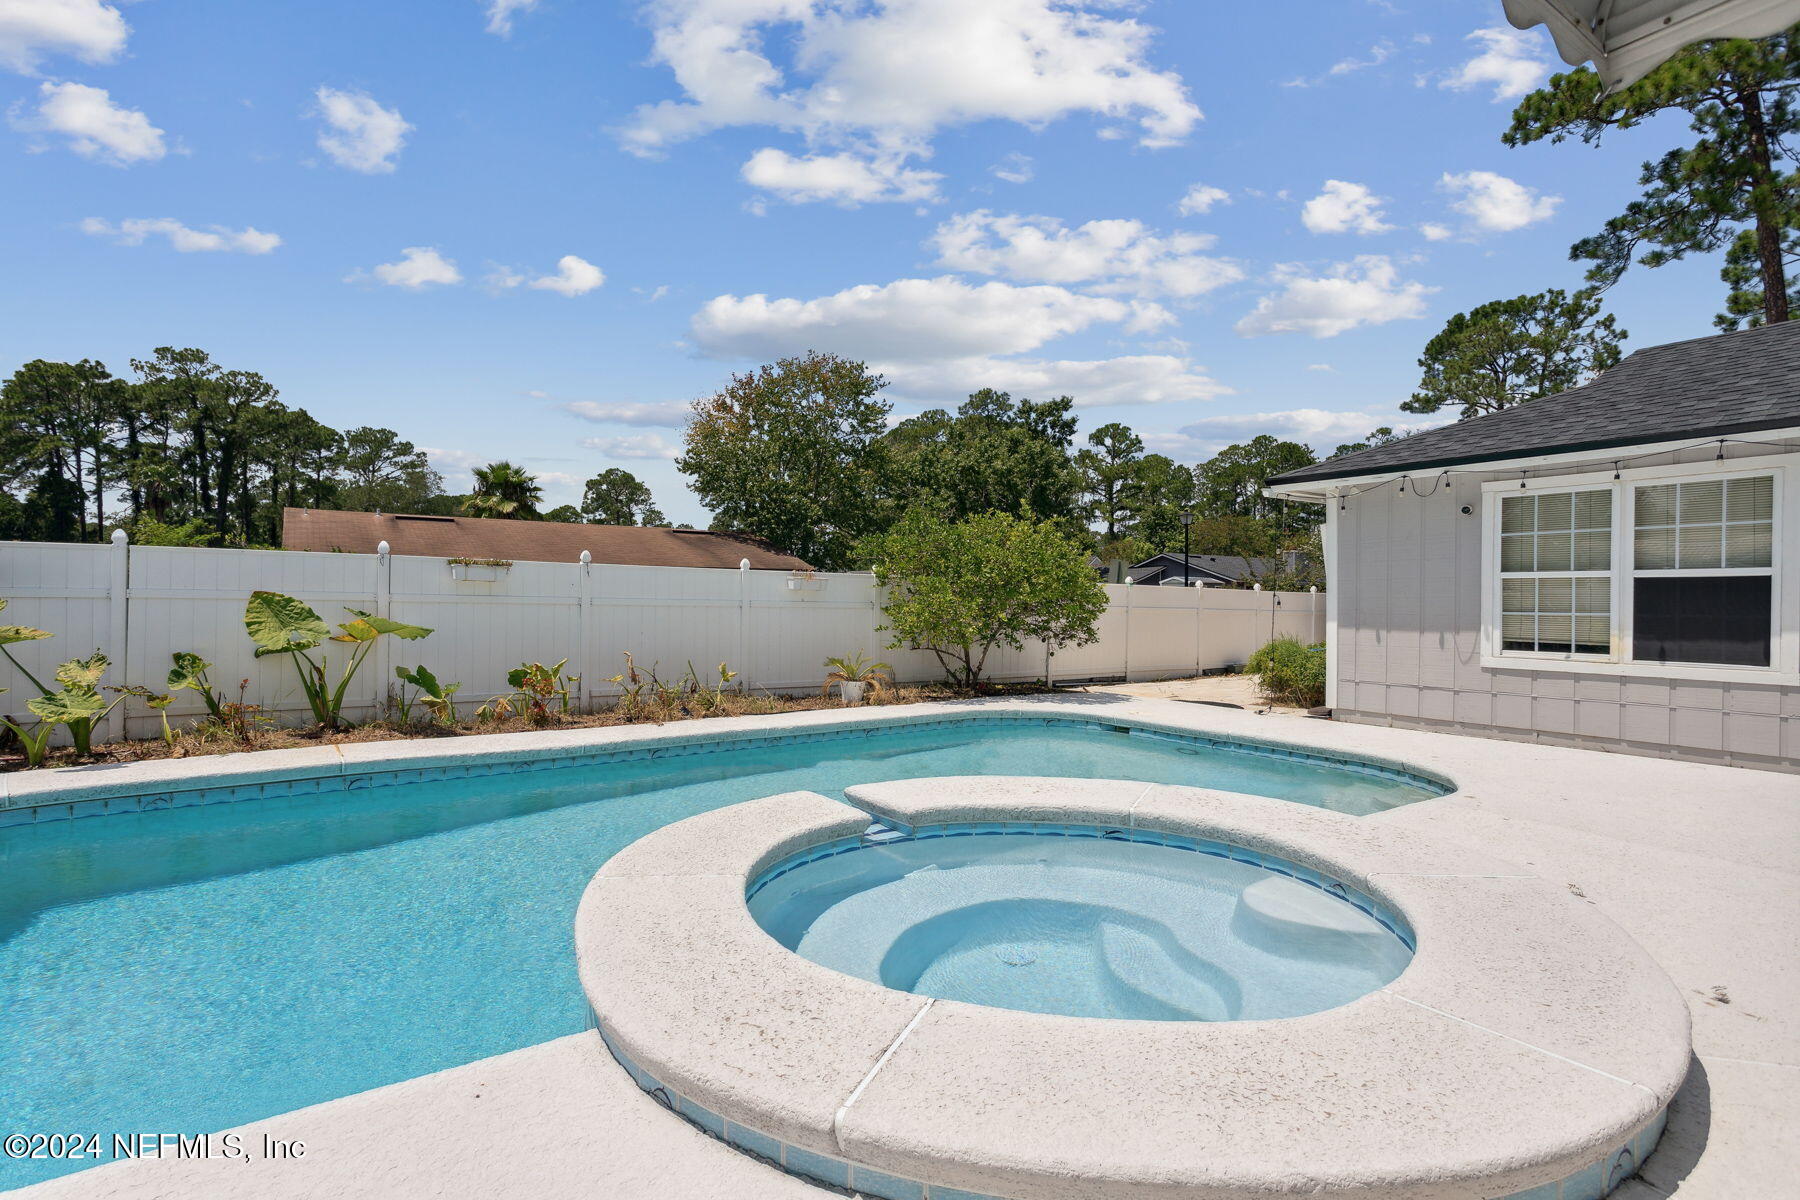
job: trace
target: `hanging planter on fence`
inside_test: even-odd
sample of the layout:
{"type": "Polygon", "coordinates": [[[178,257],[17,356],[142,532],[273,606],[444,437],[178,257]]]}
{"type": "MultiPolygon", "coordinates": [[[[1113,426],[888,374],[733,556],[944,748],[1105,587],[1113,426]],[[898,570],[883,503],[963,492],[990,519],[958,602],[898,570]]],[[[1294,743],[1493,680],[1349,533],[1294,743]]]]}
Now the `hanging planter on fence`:
{"type": "Polygon", "coordinates": [[[453,578],[458,581],[477,582],[497,582],[513,564],[508,560],[453,558],[448,560],[453,578]]]}

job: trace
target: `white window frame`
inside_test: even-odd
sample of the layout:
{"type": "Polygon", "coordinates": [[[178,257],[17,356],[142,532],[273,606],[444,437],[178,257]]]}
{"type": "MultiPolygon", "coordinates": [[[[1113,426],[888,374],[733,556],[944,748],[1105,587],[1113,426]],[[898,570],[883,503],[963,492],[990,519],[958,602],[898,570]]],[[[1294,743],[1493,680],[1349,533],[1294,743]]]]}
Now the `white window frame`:
{"type": "MultiPolygon", "coordinates": [[[[1612,544],[1612,649],[1606,656],[1502,649],[1500,539],[1502,499],[1521,492],[1519,479],[1483,482],[1480,661],[1483,668],[1543,670],[1628,677],[1789,685],[1800,684],[1800,611],[1788,612],[1782,597],[1800,594],[1800,552],[1783,543],[1791,521],[1799,521],[1800,495],[1792,485],[1800,472],[1800,455],[1788,454],[1721,462],[1702,462],[1643,468],[1607,469],[1525,480],[1523,491],[1530,493],[1570,492],[1607,487],[1614,489],[1612,544]],[[1768,667],[1633,661],[1633,600],[1636,486],[1664,482],[1688,482],[1765,475],[1773,477],[1771,568],[1717,568],[1642,572],[1644,576],[1767,575],[1771,578],[1771,653],[1768,667]]],[[[1575,572],[1550,572],[1557,575],[1579,575],[1575,572]]]]}

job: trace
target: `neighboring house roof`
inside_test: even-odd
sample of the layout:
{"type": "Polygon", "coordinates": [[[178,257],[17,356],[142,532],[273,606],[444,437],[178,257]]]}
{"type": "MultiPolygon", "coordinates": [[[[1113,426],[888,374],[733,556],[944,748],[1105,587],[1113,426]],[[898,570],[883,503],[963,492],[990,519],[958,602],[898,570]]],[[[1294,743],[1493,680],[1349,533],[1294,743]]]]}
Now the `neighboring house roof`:
{"type": "Polygon", "coordinates": [[[1790,322],[1641,349],[1580,388],[1484,416],[1422,432],[1390,444],[1348,454],[1271,478],[1272,486],[1467,464],[1490,460],[1727,435],[1800,425],[1800,320],[1790,322]]]}
{"type": "MultiPolygon", "coordinates": [[[[1251,560],[1240,556],[1190,554],[1186,556],[1189,570],[1193,577],[1208,577],[1226,583],[1253,581],[1271,572],[1276,564],[1266,559],[1251,560]]],[[[1136,564],[1129,570],[1136,582],[1153,582],[1164,577],[1181,576],[1183,555],[1176,553],[1162,553],[1136,564]]]]}
{"type": "Polygon", "coordinates": [[[319,510],[288,507],[283,512],[283,549],[372,553],[384,539],[394,554],[429,557],[493,558],[514,561],[577,562],[583,549],[590,552],[593,562],[602,564],[716,568],[737,568],[744,558],[757,570],[805,570],[809,565],[795,556],[778,553],[759,539],[744,535],[697,530],[539,521],[319,510]]]}

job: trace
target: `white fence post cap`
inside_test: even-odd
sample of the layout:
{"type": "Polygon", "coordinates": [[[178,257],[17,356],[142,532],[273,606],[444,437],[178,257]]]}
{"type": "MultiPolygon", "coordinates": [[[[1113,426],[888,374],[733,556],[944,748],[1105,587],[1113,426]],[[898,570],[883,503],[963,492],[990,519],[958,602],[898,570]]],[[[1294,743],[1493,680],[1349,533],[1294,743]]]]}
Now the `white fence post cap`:
{"type": "Polygon", "coordinates": [[[115,545],[125,545],[128,541],[128,536],[125,530],[121,528],[115,528],[111,535],[111,542],[115,545]]]}
{"type": "Polygon", "coordinates": [[[592,556],[590,551],[584,549],[581,553],[579,561],[584,565],[590,565],[592,561],[592,556]]]}
{"type": "Polygon", "coordinates": [[[748,572],[751,568],[750,562],[747,558],[743,558],[740,561],[739,570],[748,572]]]}
{"type": "Polygon", "coordinates": [[[1262,584],[1256,582],[1253,586],[1253,590],[1259,592],[1263,590],[1262,584]]]}
{"type": "Polygon", "coordinates": [[[377,553],[379,556],[386,557],[390,554],[390,544],[385,540],[378,542],[377,553]]]}
{"type": "Polygon", "coordinates": [[[1316,584],[1309,587],[1309,593],[1316,594],[1319,590],[1316,584]]]}

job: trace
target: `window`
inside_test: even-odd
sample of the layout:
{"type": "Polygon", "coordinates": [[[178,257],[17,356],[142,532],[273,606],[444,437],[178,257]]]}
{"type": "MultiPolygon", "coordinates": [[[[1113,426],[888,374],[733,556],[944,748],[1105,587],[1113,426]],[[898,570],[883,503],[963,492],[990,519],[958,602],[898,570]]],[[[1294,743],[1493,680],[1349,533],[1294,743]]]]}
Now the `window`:
{"type": "Polygon", "coordinates": [[[1635,486],[1634,493],[1633,661],[1769,666],[1771,649],[1773,569],[1773,476],[1754,476],[1635,486]]]}
{"type": "Polygon", "coordinates": [[[1724,469],[1697,466],[1653,467],[1634,472],[1605,471],[1556,481],[1487,483],[1483,663],[1496,667],[1554,660],[1572,671],[1754,681],[1800,682],[1800,609],[1790,597],[1798,564],[1782,561],[1782,513],[1793,507],[1782,473],[1800,458],[1790,455],[1724,469]]]}
{"type": "Polygon", "coordinates": [[[1606,656],[1611,652],[1611,576],[1613,495],[1610,489],[1512,495],[1503,498],[1501,514],[1501,638],[1505,651],[1606,656]]]}

